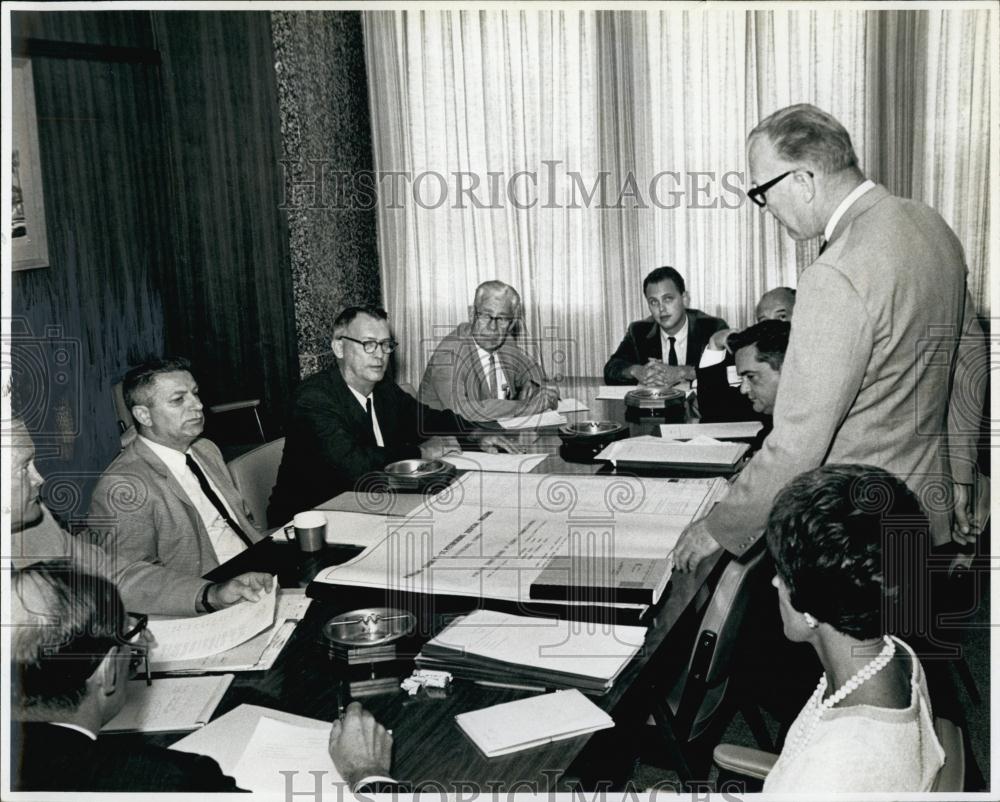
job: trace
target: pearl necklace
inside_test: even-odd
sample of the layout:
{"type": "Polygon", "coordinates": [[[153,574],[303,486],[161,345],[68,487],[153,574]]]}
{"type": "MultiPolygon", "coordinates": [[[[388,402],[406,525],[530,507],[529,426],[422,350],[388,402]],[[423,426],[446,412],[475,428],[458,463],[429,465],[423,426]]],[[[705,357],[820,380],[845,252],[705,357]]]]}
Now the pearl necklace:
{"type": "Polygon", "coordinates": [[[832,708],[868,680],[874,676],[891,662],[896,650],[895,641],[888,635],[883,635],[884,646],[878,655],[846,681],[842,687],[825,700],[821,699],[827,690],[827,679],[825,671],[821,676],[816,689],[810,698],[805,708],[811,712],[811,716],[795,729],[793,741],[787,755],[788,759],[794,758],[806,746],[825,711],[832,708]]]}

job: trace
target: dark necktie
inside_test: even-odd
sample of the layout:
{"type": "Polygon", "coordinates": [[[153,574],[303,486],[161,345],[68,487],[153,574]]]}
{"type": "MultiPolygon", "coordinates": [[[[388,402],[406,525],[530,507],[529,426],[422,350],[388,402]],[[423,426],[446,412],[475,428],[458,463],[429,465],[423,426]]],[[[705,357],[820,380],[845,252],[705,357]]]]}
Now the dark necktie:
{"type": "Polygon", "coordinates": [[[490,352],[489,357],[488,384],[490,389],[491,397],[495,399],[498,397],[496,375],[496,359],[494,354],[490,352]]]}
{"type": "Polygon", "coordinates": [[[829,243],[825,238],[821,238],[819,251],[819,255],[822,255],[826,249],[829,243]]]}
{"type": "Polygon", "coordinates": [[[672,336],[668,337],[669,343],[669,351],[667,364],[671,366],[676,366],[679,364],[676,350],[675,349],[675,337],[672,336]]]}
{"type": "Polygon", "coordinates": [[[230,515],[226,507],[215,493],[201,468],[190,453],[185,454],[187,465],[197,479],[202,491],[235,534],[248,546],[252,546],[253,542],[230,515]]]}
{"type": "Polygon", "coordinates": [[[374,440],[377,445],[378,442],[378,437],[376,433],[375,422],[373,407],[373,402],[371,396],[366,399],[366,408],[368,415],[374,440]]]}

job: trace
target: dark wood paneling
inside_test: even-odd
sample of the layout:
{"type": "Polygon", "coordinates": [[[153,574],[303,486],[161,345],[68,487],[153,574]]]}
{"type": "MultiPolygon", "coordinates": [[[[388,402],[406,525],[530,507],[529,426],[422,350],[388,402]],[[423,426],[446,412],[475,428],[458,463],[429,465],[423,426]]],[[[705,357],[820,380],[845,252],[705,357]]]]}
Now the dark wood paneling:
{"type": "MultiPolygon", "coordinates": [[[[39,57],[32,59],[51,266],[11,276],[14,344],[15,401],[30,420],[39,446],[39,468],[47,478],[46,496],[55,513],[71,517],[84,513],[95,477],[118,451],[119,442],[110,389],[130,362],[163,349],[163,308],[152,278],[169,249],[161,224],[168,213],[161,190],[165,179],[160,151],[161,129],[157,68],[145,65],[39,57]]],[[[153,41],[147,13],[12,13],[14,35],[97,44],[146,47],[153,41]]]]}
{"type": "Polygon", "coordinates": [[[279,171],[280,139],[269,14],[265,13],[194,13],[166,12],[151,14],[156,45],[162,57],[161,75],[166,144],[169,150],[171,209],[167,220],[173,239],[171,259],[162,265],[160,284],[165,306],[168,349],[193,359],[204,399],[210,403],[260,396],[274,435],[298,369],[289,262],[287,224],[280,203],[279,171]]]}

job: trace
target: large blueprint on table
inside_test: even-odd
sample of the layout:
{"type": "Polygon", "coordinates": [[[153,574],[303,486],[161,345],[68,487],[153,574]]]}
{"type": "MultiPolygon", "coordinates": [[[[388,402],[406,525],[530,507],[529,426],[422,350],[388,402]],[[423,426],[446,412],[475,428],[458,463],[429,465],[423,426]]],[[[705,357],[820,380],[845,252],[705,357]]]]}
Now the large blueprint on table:
{"type": "Polygon", "coordinates": [[[315,582],[388,589],[410,593],[455,595],[528,602],[530,585],[552,557],[667,557],[686,525],[704,514],[725,490],[725,480],[643,478],[623,476],[581,476],[546,474],[499,474],[469,472],[404,518],[387,519],[387,537],[349,562],[320,572],[315,582]]]}

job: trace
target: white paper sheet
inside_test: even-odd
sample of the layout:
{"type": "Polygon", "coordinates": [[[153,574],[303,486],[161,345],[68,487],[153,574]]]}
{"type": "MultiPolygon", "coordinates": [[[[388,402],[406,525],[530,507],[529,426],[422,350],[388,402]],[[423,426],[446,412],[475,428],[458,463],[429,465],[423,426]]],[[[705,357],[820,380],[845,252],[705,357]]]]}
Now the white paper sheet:
{"type": "Polygon", "coordinates": [[[463,470],[512,473],[528,473],[545,460],[547,454],[515,454],[475,452],[460,452],[456,454],[448,454],[441,459],[463,470]]]}
{"type": "Polygon", "coordinates": [[[296,772],[301,782],[293,782],[292,787],[302,786],[313,787],[314,779],[311,771],[326,771],[321,787],[331,790],[344,781],[329,756],[328,747],[330,724],[323,727],[301,726],[261,716],[234,770],[233,776],[238,786],[256,793],[284,794],[287,780],[282,771],[296,772]]]}
{"type": "Polygon", "coordinates": [[[541,428],[548,426],[560,426],[567,423],[567,419],[557,411],[548,410],[530,415],[501,418],[496,422],[503,428],[509,430],[541,428]]]}
{"type": "Polygon", "coordinates": [[[215,760],[224,774],[233,776],[237,765],[260,719],[265,717],[302,727],[317,729],[328,737],[331,723],[292,714],[256,705],[242,704],[168,747],[178,751],[204,755],[215,760]]]}
{"type": "Polygon", "coordinates": [[[488,757],[503,755],[614,726],[614,720],[575,688],[513,701],[457,715],[456,723],[488,757]]]}
{"type": "Polygon", "coordinates": [[[232,674],[217,676],[174,678],[163,678],[155,680],[151,686],[147,686],[145,680],[133,680],[129,682],[127,701],[123,709],[102,727],[102,732],[127,731],[155,732],[192,729],[206,724],[234,678],[232,674]]]}
{"type": "Polygon", "coordinates": [[[587,411],[590,410],[588,406],[582,402],[576,399],[569,398],[559,400],[556,412],[563,414],[587,411]]]}
{"type": "Polygon", "coordinates": [[[150,620],[148,628],[156,642],[150,651],[150,662],[162,662],[203,658],[231,649],[270,627],[275,619],[277,583],[273,581],[271,590],[263,594],[258,602],[242,602],[214,613],[194,617],[150,620]]]}
{"type": "Polygon", "coordinates": [[[623,400],[628,392],[636,389],[636,385],[617,385],[613,386],[605,385],[600,385],[596,396],[594,397],[598,400],[623,400]]]}
{"type": "Polygon", "coordinates": [[[469,472],[408,517],[384,541],[345,564],[319,572],[315,581],[334,584],[386,588],[425,594],[437,593],[528,601],[531,584],[551,558],[558,556],[600,556],[664,557],[671,551],[685,526],[707,510],[707,506],[725,484],[721,479],[664,479],[612,476],[476,473],[469,472]]]}

